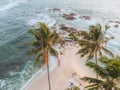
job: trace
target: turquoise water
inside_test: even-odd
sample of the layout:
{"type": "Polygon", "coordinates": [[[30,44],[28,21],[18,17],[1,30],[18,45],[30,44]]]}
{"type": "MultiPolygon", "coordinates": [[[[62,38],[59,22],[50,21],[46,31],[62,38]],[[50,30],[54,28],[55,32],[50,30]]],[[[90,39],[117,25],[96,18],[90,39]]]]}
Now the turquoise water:
{"type": "Polygon", "coordinates": [[[120,32],[120,28],[117,28],[113,27],[114,23],[109,23],[110,20],[115,21],[120,21],[120,1],[118,0],[74,0],[45,0],[2,0],[0,3],[0,84],[0,90],[20,90],[24,84],[28,81],[37,70],[34,70],[33,65],[35,57],[29,57],[28,55],[28,51],[32,48],[23,46],[23,43],[31,41],[32,38],[27,32],[31,25],[32,25],[39,21],[43,21],[49,24],[50,25],[54,24],[55,22],[58,24],[65,23],[73,27],[76,27],[85,30],[87,30],[89,25],[94,24],[99,22],[103,25],[106,24],[110,24],[111,28],[108,34],[112,35],[116,37],[114,41],[109,42],[107,46],[112,50],[118,54],[120,53],[120,38],[119,34],[120,32]],[[65,13],[70,13],[72,12],[76,13],[79,15],[87,15],[91,17],[92,18],[90,21],[86,20],[82,20],[78,19],[73,21],[66,20],[61,17],[60,14],[65,13]],[[59,8],[63,11],[61,12],[55,12],[55,13],[50,10],[54,8],[59,8]]]}

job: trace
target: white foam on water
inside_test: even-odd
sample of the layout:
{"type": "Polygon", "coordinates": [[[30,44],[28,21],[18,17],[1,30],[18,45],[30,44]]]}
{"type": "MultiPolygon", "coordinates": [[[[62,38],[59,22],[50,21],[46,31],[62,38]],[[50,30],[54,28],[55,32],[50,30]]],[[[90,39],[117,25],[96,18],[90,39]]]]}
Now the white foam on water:
{"type": "Polygon", "coordinates": [[[3,11],[8,10],[14,8],[14,7],[19,5],[19,4],[27,2],[29,0],[9,0],[9,3],[6,5],[0,7],[0,11],[3,11]]]}
{"type": "Polygon", "coordinates": [[[33,66],[33,62],[29,61],[28,61],[23,69],[24,70],[18,71],[20,72],[14,71],[12,71],[8,72],[8,74],[11,78],[0,79],[0,84],[1,82],[0,86],[0,90],[20,90],[21,87],[26,83],[28,79],[32,77],[32,76],[36,71],[36,70],[33,66]]]}
{"type": "Polygon", "coordinates": [[[1,86],[2,87],[6,85],[4,80],[0,80],[1,86]]]}
{"type": "Polygon", "coordinates": [[[28,22],[26,23],[31,26],[37,24],[38,22],[42,22],[46,23],[49,27],[53,26],[56,22],[55,20],[51,18],[47,15],[43,14],[36,14],[35,16],[31,17],[30,18],[28,22]]]}
{"type": "MultiPolygon", "coordinates": [[[[35,78],[36,77],[39,75],[40,76],[42,76],[47,73],[47,69],[43,67],[44,68],[42,68],[35,73],[23,86],[20,90],[24,90],[35,78]]],[[[57,63],[57,61],[55,57],[51,56],[50,56],[49,60],[50,59],[49,61],[50,65],[50,71],[51,71],[56,67],[57,63]]]]}

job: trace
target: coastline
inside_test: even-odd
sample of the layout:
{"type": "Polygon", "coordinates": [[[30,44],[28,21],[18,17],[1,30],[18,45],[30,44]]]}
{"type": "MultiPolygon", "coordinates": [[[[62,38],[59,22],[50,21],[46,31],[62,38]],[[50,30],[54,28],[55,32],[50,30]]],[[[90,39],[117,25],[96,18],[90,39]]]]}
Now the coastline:
{"type": "MultiPolygon", "coordinates": [[[[38,76],[41,76],[42,77],[44,75],[47,74],[47,71],[45,67],[41,67],[35,74],[33,74],[33,76],[25,83],[25,85],[23,85],[23,87],[20,90],[25,90],[26,87],[38,76]]],[[[53,67],[50,67],[50,72],[53,71],[56,67],[57,66],[57,62],[54,63],[54,62],[50,62],[50,66],[53,64],[55,65],[53,67]]],[[[55,58],[54,58],[55,59],[55,58]]],[[[55,61],[55,60],[54,61],[55,61]]]]}
{"type": "MultiPolygon", "coordinates": [[[[119,45],[120,39],[119,40],[120,36],[118,33],[120,33],[120,18],[119,14],[120,14],[119,0],[117,0],[113,2],[113,0],[108,0],[104,1],[100,0],[96,1],[95,0],[91,1],[85,0],[79,0],[75,2],[72,0],[67,0],[69,1],[63,0],[64,1],[57,0],[53,0],[52,2],[49,0],[44,1],[42,0],[21,0],[23,1],[17,0],[1,0],[0,7],[1,5],[0,10],[1,14],[0,15],[1,22],[0,23],[1,28],[0,33],[0,57],[1,55],[0,61],[1,65],[0,66],[0,81],[1,85],[0,86],[0,90],[10,90],[8,89],[17,90],[21,90],[29,85],[34,79],[40,75],[40,77],[43,77],[47,73],[39,68],[34,74],[33,65],[34,60],[30,57],[27,54],[29,50],[29,47],[20,46],[24,43],[28,43],[26,42],[31,41],[31,37],[29,37],[28,33],[26,33],[29,28],[35,23],[41,21],[45,21],[50,27],[53,23],[57,23],[57,25],[64,24],[68,27],[80,28],[82,30],[86,30],[87,32],[89,25],[93,25],[99,23],[102,25],[107,24],[111,26],[110,30],[108,31],[108,35],[112,35],[116,38],[112,41],[111,41],[107,44],[107,48],[112,51],[118,55],[119,55],[120,51],[120,43],[119,45]],[[67,19],[63,18],[63,16],[65,17],[65,15],[69,17],[70,15],[73,16],[71,15],[75,16],[72,18],[75,20],[67,20],[68,18],[66,17],[67,19]],[[85,17],[88,16],[92,19],[86,21],[85,17]],[[76,16],[72,15],[76,13],[76,16]],[[97,2],[100,1],[101,3],[97,2]],[[76,19],[73,18],[75,17],[76,19]]],[[[57,26],[57,32],[61,31],[64,35],[65,30],[59,30],[57,26]]],[[[56,70],[53,70],[57,68],[56,66],[52,71],[51,69],[51,73],[52,73],[56,70]]],[[[84,59],[79,59],[82,60],[84,59]]]]}
{"type": "MultiPolygon", "coordinates": [[[[80,78],[84,76],[90,76],[95,77],[95,74],[86,66],[85,65],[86,58],[82,58],[81,60],[80,56],[75,54],[78,50],[78,45],[72,44],[71,42],[67,42],[65,46],[63,47],[65,48],[60,48],[60,52],[63,52],[63,54],[58,56],[60,56],[61,63],[61,67],[57,66],[53,69],[50,71],[50,75],[51,79],[52,90],[64,90],[69,87],[71,82],[75,85],[81,88],[81,90],[83,90],[83,88],[88,84],[78,80],[80,78]],[[71,76],[75,73],[76,73],[75,77],[71,76]],[[81,86],[78,85],[82,84],[81,85],[81,86]]],[[[32,79],[28,81],[21,90],[48,90],[47,74],[46,73],[42,73],[42,74],[38,72],[39,73],[37,73],[31,78],[32,79]]]]}

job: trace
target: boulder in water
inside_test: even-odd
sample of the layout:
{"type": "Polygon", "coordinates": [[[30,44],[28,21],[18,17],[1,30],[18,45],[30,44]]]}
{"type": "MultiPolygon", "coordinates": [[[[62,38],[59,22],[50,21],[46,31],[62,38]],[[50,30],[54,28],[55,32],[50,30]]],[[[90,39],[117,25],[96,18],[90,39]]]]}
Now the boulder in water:
{"type": "Polygon", "coordinates": [[[52,11],[54,12],[58,11],[56,12],[61,12],[61,9],[57,8],[53,8],[52,11]]]}
{"type": "Polygon", "coordinates": [[[81,19],[90,20],[91,20],[90,16],[80,16],[81,19]]]}
{"type": "Polygon", "coordinates": [[[77,15],[75,13],[72,13],[68,14],[63,14],[63,16],[61,16],[67,20],[75,20],[77,18],[75,16],[77,15]]]}
{"type": "Polygon", "coordinates": [[[65,24],[60,24],[62,25],[59,25],[61,30],[63,30],[69,33],[73,33],[77,34],[80,33],[80,30],[75,28],[66,26],[65,24]]]}
{"type": "Polygon", "coordinates": [[[115,24],[114,27],[117,28],[119,27],[118,24],[115,24]]]}
{"type": "Polygon", "coordinates": [[[115,21],[115,23],[120,24],[120,21],[115,21]]]}

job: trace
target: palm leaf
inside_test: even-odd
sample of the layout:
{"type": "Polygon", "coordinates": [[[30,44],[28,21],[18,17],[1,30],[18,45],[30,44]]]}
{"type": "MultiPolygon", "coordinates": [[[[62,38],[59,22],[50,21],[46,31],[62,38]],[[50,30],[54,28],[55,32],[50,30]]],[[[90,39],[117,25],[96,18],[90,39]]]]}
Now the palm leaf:
{"type": "Polygon", "coordinates": [[[82,39],[88,39],[86,40],[90,39],[90,36],[88,32],[86,31],[81,31],[79,35],[80,35],[82,39]]]}
{"type": "Polygon", "coordinates": [[[99,32],[101,32],[102,27],[100,26],[102,25],[98,24],[97,23],[96,28],[99,32]],[[99,30],[100,30],[101,31],[99,31],[99,30]]]}
{"type": "Polygon", "coordinates": [[[27,32],[31,34],[35,36],[34,37],[38,40],[43,40],[41,39],[42,35],[39,35],[41,34],[37,31],[32,29],[27,32]]]}
{"type": "Polygon", "coordinates": [[[97,47],[96,46],[92,46],[94,47],[90,50],[88,57],[88,60],[92,59],[97,51],[97,47]]]}
{"type": "Polygon", "coordinates": [[[82,81],[86,81],[90,83],[97,84],[103,83],[102,82],[102,81],[98,79],[89,77],[85,77],[81,78],[82,81]]]}
{"type": "Polygon", "coordinates": [[[106,78],[108,74],[106,70],[102,67],[101,67],[98,65],[92,62],[87,62],[86,65],[94,70],[100,77],[105,78],[106,78]]]}
{"type": "Polygon", "coordinates": [[[101,48],[104,52],[112,57],[114,57],[114,55],[111,51],[104,47],[101,47],[101,48]]]}
{"type": "Polygon", "coordinates": [[[48,34],[47,35],[51,32],[50,31],[48,27],[45,23],[41,22],[43,23],[40,23],[40,30],[44,32],[44,34],[48,34]]]}
{"type": "Polygon", "coordinates": [[[39,63],[40,65],[40,56],[42,56],[41,52],[37,57],[35,61],[34,66],[35,68],[39,63]]]}
{"type": "Polygon", "coordinates": [[[70,33],[69,35],[72,40],[77,41],[79,39],[73,34],[75,33],[70,33]]]}
{"type": "Polygon", "coordinates": [[[58,57],[58,53],[54,48],[50,46],[49,48],[50,54],[56,57],[58,57]]]}
{"type": "Polygon", "coordinates": [[[38,53],[39,51],[40,53],[41,48],[35,48],[29,52],[30,57],[31,56],[38,53]]]}
{"type": "Polygon", "coordinates": [[[105,30],[107,30],[111,27],[109,25],[105,25],[105,30]]]}
{"type": "Polygon", "coordinates": [[[91,84],[86,86],[85,88],[95,87],[99,85],[100,83],[99,84],[95,83],[96,84],[91,84]]]}

